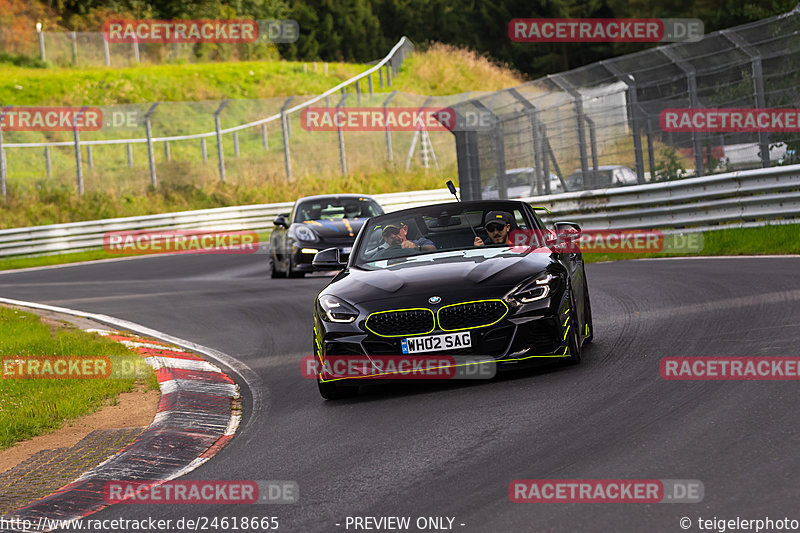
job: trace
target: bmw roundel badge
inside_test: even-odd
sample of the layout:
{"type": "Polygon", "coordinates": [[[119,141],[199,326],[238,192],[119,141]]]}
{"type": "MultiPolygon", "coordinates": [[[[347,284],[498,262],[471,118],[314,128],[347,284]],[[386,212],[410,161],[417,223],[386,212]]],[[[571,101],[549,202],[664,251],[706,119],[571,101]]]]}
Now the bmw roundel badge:
{"type": "Polygon", "coordinates": [[[428,299],[429,303],[433,304],[437,304],[441,302],[441,297],[437,296],[433,296],[428,299]]]}

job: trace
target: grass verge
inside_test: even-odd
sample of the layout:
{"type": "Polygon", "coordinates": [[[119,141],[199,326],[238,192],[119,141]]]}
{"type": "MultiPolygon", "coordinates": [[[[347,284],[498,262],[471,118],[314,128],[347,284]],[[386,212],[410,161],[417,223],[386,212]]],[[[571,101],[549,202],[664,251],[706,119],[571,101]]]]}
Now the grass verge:
{"type": "MultiPolygon", "coordinates": [[[[8,448],[15,443],[62,427],[66,421],[86,415],[115,402],[119,393],[133,390],[137,383],[135,379],[8,379],[4,369],[4,379],[0,379],[0,449],[8,448]]],[[[0,356],[68,356],[73,355],[138,356],[117,342],[74,328],[66,329],[45,324],[37,315],[6,307],[0,306],[0,356]]],[[[158,388],[157,382],[154,373],[142,382],[149,388],[158,388]]]]}

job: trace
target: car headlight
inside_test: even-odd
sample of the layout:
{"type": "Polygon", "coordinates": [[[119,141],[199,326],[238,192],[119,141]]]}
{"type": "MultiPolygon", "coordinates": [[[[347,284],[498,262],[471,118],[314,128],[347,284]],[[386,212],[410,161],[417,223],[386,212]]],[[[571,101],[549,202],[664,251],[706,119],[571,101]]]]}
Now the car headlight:
{"type": "Polygon", "coordinates": [[[302,241],[313,242],[318,241],[318,237],[312,230],[307,227],[302,225],[298,225],[295,229],[295,234],[298,239],[302,241]]]}
{"type": "Polygon", "coordinates": [[[556,289],[560,282],[560,277],[547,272],[545,272],[532,280],[522,283],[509,294],[508,300],[512,300],[520,304],[525,304],[541,300],[548,297],[552,291],[556,289]]]}
{"type": "Polygon", "coordinates": [[[359,315],[359,311],[349,304],[341,299],[334,296],[325,295],[320,297],[318,302],[321,318],[325,321],[337,323],[352,323],[359,315]]]}

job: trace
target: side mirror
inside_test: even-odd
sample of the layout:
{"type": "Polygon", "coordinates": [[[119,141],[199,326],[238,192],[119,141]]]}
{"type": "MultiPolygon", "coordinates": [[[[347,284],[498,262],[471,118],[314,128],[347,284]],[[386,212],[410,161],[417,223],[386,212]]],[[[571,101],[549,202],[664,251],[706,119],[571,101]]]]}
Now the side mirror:
{"type": "Polygon", "coordinates": [[[285,214],[281,214],[277,216],[276,216],[274,220],[273,221],[274,226],[278,226],[286,228],[290,227],[289,226],[285,214]]]}
{"type": "Polygon", "coordinates": [[[322,270],[339,270],[345,267],[347,263],[342,257],[339,248],[329,248],[319,252],[314,256],[312,264],[315,269],[322,270]]]}
{"type": "Polygon", "coordinates": [[[579,254],[581,252],[577,242],[581,233],[581,228],[577,223],[564,221],[554,223],[556,238],[554,245],[556,250],[563,253],[579,254]]]}
{"type": "Polygon", "coordinates": [[[582,231],[578,223],[564,221],[554,222],[554,226],[557,232],[575,232],[579,233],[582,231]]]}

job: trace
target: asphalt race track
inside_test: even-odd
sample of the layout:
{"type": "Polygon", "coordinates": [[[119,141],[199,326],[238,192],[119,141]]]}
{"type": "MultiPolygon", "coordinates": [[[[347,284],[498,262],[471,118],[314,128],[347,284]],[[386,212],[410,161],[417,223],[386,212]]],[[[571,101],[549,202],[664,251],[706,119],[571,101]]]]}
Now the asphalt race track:
{"type": "Polygon", "coordinates": [[[203,506],[114,505],[91,518],[172,518],[207,516],[277,516],[284,532],[344,531],[347,516],[455,517],[454,531],[681,531],[678,520],[704,518],[800,518],[800,392],[797,381],[664,381],[658,373],[661,356],[743,356],[800,355],[800,257],[634,261],[587,265],[597,341],[584,351],[584,362],[579,367],[542,369],[506,375],[491,381],[412,384],[400,383],[339,402],[322,401],[314,382],[301,377],[300,358],[312,352],[311,303],[329,277],[269,280],[265,254],[156,257],[0,275],[0,296],[117,316],[225,352],[246,364],[264,381],[264,409],[251,421],[248,385],[242,382],[245,424],[230,444],[210,462],[190,474],[186,479],[295,480],[300,486],[300,503],[291,505],[203,506]],[[705,501],[691,504],[511,503],[507,494],[510,481],[521,478],[575,478],[698,479],[705,485],[705,501]]]}

